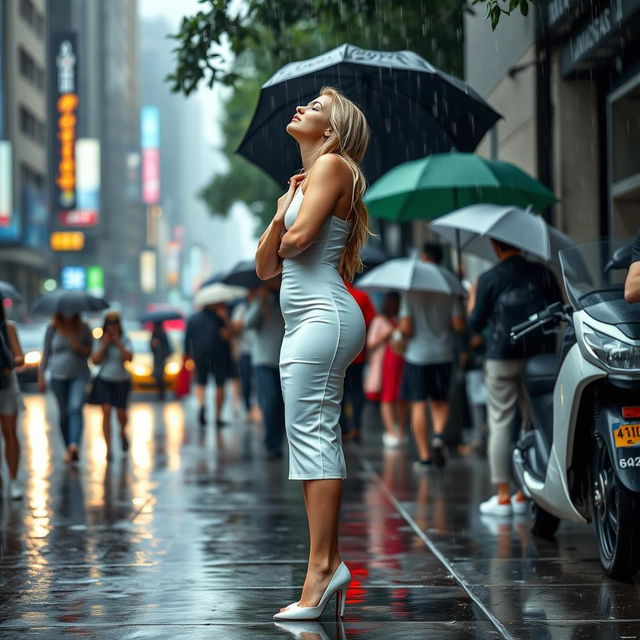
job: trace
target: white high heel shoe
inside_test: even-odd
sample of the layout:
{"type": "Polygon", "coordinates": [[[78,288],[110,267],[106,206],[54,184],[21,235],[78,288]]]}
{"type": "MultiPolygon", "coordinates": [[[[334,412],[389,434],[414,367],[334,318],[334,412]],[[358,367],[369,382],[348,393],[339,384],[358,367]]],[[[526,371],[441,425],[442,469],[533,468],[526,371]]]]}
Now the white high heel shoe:
{"type": "Polygon", "coordinates": [[[344,562],[341,562],[329,582],[317,606],[315,607],[300,607],[297,602],[290,604],[282,611],[272,616],[276,620],[316,620],[321,616],[327,604],[335,593],[337,600],[336,613],[339,618],[343,618],[346,601],[346,595],[351,579],[351,575],[344,562]]]}

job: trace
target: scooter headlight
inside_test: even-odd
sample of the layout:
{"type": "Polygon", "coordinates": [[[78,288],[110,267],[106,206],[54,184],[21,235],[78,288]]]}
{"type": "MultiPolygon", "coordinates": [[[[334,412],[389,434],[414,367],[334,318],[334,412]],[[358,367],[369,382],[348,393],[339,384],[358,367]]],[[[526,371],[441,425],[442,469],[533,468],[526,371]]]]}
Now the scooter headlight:
{"type": "Polygon", "coordinates": [[[635,346],[602,333],[586,325],[583,332],[584,342],[591,354],[611,369],[629,370],[640,369],[640,346],[635,346]]]}

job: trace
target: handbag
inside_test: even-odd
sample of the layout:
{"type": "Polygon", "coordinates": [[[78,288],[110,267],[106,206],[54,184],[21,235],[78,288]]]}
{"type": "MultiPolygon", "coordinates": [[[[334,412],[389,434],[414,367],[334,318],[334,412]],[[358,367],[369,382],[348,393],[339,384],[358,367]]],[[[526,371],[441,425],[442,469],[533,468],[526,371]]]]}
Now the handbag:
{"type": "Polygon", "coordinates": [[[85,404],[95,405],[103,404],[98,399],[97,383],[98,379],[104,368],[105,364],[102,364],[96,375],[92,377],[87,385],[85,404]]]}

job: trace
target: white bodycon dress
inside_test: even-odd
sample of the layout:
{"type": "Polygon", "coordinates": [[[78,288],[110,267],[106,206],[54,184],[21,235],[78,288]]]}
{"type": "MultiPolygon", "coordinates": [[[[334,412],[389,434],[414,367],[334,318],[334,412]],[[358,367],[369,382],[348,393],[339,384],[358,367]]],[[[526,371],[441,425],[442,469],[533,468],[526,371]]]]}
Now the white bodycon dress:
{"type": "MultiPolygon", "coordinates": [[[[363,348],[365,339],[365,325],[361,310],[345,286],[338,272],[338,267],[352,223],[330,215],[312,244],[296,257],[284,260],[280,298],[285,324],[285,333],[280,356],[280,370],[285,409],[286,432],[289,444],[289,479],[311,479],[346,478],[346,471],[339,421],[345,374],[347,367],[363,348]]],[[[298,189],[284,219],[286,230],[293,225],[303,199],[302,188],[298,189]]]]}

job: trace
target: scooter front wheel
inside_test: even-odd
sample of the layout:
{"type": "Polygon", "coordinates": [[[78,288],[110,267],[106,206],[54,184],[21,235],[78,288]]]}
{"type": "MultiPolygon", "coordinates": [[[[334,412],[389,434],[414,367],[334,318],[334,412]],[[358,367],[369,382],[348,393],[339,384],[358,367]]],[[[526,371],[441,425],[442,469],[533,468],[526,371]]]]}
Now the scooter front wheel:
{"type": "Polygon", "coordinates": [[[593,517],[598,542],[601,565],[606,574],[616,579],[626,580],[632,577],[640,568],[640,495],[627,489],[620,481],[613,468],[608,450],[601,438],[595,437],[592,472],[592,489],[591,493],[593,517]]]}

